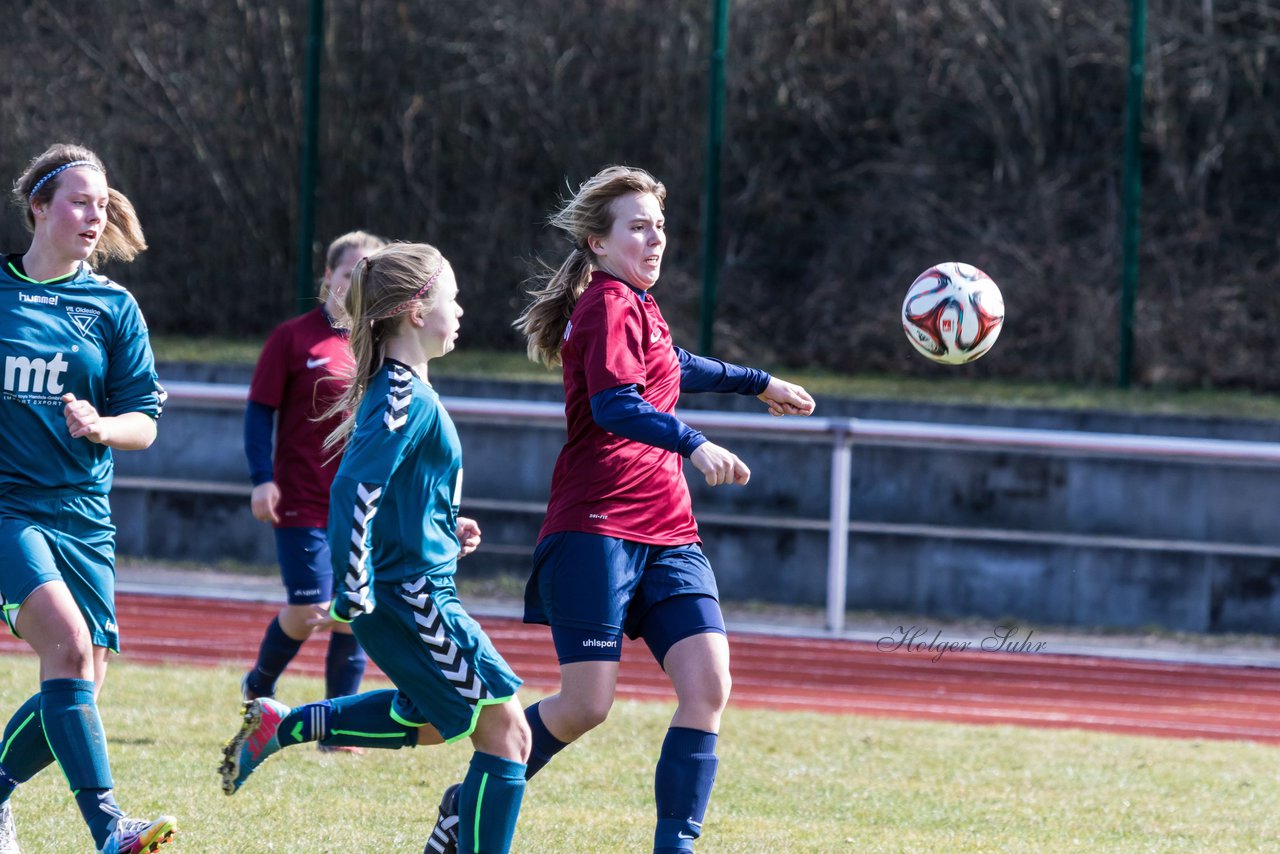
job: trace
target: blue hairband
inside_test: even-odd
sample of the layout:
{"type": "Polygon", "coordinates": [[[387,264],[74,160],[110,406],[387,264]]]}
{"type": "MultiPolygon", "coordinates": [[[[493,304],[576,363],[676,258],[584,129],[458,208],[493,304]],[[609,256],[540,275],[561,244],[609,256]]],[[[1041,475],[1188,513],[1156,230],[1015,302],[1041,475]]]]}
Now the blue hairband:
{"type": "Polygon", "coordinates": [[[74,160],[54,169],[46,174],[38,181],[34,185],[28,196],[28,201],[33,197],[45,183],[65,170],[75,167],[90,167],[102,173],[102,168],[92,161],[84,160],[74,160]]]}

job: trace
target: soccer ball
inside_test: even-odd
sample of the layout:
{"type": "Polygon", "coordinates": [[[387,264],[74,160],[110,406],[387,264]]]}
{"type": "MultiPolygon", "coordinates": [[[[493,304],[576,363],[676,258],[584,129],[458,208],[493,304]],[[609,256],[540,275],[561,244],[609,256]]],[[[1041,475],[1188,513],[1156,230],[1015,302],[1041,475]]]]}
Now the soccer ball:
{"type": "Polygon", "coordinates": [[[993,280],[972,265],[956,262],[937,264],[921,273],[910,286],[902,307],[902,323],[907,338],[919,353],[936,362],[953,365],[968,363],[984,355],[997,340],[1003,325],[1005,310],[1003,296],[993,280]]]}

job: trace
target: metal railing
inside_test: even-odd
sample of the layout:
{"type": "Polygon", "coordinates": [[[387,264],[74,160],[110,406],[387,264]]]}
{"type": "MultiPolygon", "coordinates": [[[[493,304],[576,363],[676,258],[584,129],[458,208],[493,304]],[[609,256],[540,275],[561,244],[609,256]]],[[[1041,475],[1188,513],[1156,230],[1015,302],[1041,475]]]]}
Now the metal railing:
{"type": "MultiPolygon", "coordinates": [[[[779,418],[761,415],[687,409],[681,411],[681,418],[696,429],[783,441],[824,442],[830,445],[830,487],[829,514],[825,526],[828,536],[826,619],[828,630],[838,633],[844,629],[850,534],[866,527],[850,521],[853,444],[995,450],[1169,460],[1192,464],[1216,464],[1280,466],[1280,443],[1249,441],[923,423],[839,417],[779,418]]],[[[525,426],[564,427],[562,404],[482,398],[444,397],[443,402],[455,420],[499,424],[518,423],[525,426]]],[[[213,407],[242,406],[247,398],[248,386],[187,382],[165,383],[171,400],[213,407]]],[[[1145,542],[1123,538],[1085,538],[1078,535],[1056,535],[1056,539],[1124,541],[1126,547],[1143,547],[1145,542]]],[[[926,526],[888,525],[881,529],[922,532],[926,526]]],[[[1274,550],[1243,546],[1240,553],[1274,550]]],[[[985,531],[981,536],[995,536],[1002,532],[985,531]]]]}

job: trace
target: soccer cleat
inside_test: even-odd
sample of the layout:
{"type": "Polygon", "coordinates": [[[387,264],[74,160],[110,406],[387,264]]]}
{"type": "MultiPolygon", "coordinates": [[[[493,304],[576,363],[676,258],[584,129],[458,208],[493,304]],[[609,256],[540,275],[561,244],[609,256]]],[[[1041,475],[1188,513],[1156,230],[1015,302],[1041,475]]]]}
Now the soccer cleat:
{"type": "Polygon", "coordinates": [[[423,850],[423,854],[456,854],[458,848],[459,832],[458,796],[462,785],[455,783],[447,788],[442,796],[439,806],[439,814],[432,832],[423,850]]]}
{"type": "Polygon", "coordinates": [[[17,842],[16,829],[13,818],[10,801],[6,800],[0,807],[0,854],[21,854],[17,842]]]}
{"type": "Polygon", "coordinates": [[[161,846],[171,841],[177,830],[176,822],[173,817],[163,815],[152,821],[122,817],[118,819],[113,830],[102,847],[98,850],[98,854],[141,854],[158,851],[161,846]]]}
{"type": "Polygon", "coordinates": [[[223,750],[223,761],[219,769],[224,794],[234,795],[245,781],[260,765],[282,747],[276,735],[282,719],[291,711],[289,707],[270,698],[257,698],[247,703],[244,708],[243,723],[237,734],[228,741],[223,750]]]}

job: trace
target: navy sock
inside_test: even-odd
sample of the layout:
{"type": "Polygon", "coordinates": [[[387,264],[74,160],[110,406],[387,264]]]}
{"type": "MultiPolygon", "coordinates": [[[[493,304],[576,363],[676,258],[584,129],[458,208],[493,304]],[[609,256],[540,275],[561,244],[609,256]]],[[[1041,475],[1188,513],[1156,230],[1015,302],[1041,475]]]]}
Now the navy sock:
{"type": "Polygon", "coordinates": [[[326,746],[353,746],[396,749],[417,744],[418,728],[404,723],[393,716],[393,705],[397,692],[393,690],[380,690],[334,698],[294,708],[282,722],[278,735],[282,745],[321,740],[326,746]]]}
{"type": "Polygon", "coordinates": [[[490,754],[475,751],[459,793],[458,854],[478,852],[485,854],[505,854],[509,852],[526,784],[524,764],[490,754]]]}
{"type": "Polygon", "coordinates": [[[0,747],[0,805],[6,801],[18,784],[25,782],[52,763],[54,759],[43,730],[40,714],[41,695],[37,693],[22,704],[6,725],[0,747]]]}
{"type": "Polygon", "coordinates": [[[655,776],[655,798],[657,809],[657,820],[654,839],[654,854],[666,854],[692,850],[694,840],[700,836],[703,821],[713,785],[718,762],[715,752],[717,737],[715,733],[680,727],[670,727],[664,741],[655,776]]]}
{"type": "Polygon", "coordinates": [[[353,634],[336,632],[331,633],[326,658],[326,698],[357,694],[367,664],[367,657],[353,634]]]}
{"type": "Polygon", "coordinates": [[[267,628],[262,639],[255,667],[248,673],[248,689],[257,696],[273,696],[275,692],[276,682],[301,648],[304,641],[292,638],[283,631],[277,615],[267,628]]]}
{"type": "Polygon", "coordinates": [[[526,780],[530,779],[548,763],[554,755],[566,747],[567,743],[559,740],[549,731],[542,720],[539,708],[539,703],[534,703],[525,709],[525,715],[532,734],[532,745],[525,775],[526,780]]]}

